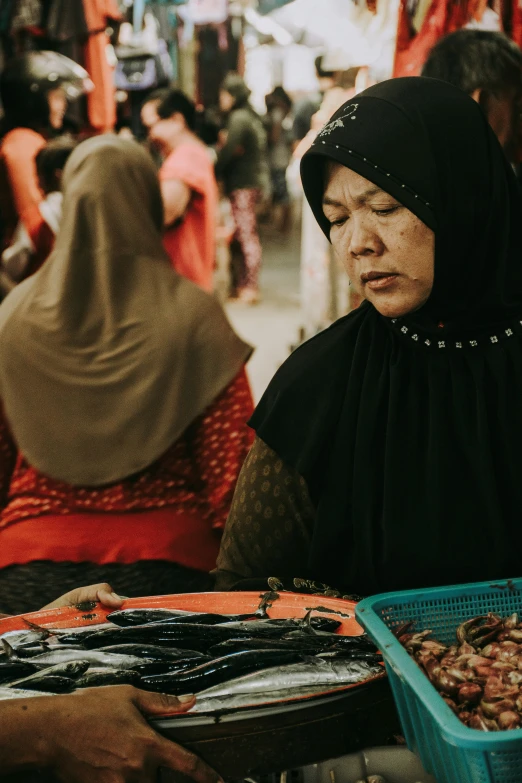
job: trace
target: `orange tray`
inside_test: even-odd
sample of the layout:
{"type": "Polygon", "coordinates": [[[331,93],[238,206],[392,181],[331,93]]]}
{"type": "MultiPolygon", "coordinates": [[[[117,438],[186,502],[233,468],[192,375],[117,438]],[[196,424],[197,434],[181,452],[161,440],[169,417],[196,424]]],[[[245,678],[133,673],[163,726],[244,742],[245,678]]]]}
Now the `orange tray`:
{"type": "MultiPolygon", "coordinates": [[[[256,592],[245,592],[223,593],[206,593],[182,594],[136,598],[125,600],[121,609],[148,608],[177,609],[183,611],[206,612],[221,614],[244,614],[255,611],[259,605],[263,594],[256,592]]],[[[353,636],[362,634],[363,630],[355,619],[355,603],[339,599],[282,592],[268,611],[270,617],[275,619],[304,617],[309,609],[313,609],[316,616],[334,617],[342,623],[337,633],[353,636]]],[[[15,616],[0,620],[0,635],[13,631],[29,629],[25,619],[44,628],[57,629],[92,626],[106,622],[106,618],[113,610],[97,605],[92,610],[80,611],[75,607],[46,610],[15,616]]]]}

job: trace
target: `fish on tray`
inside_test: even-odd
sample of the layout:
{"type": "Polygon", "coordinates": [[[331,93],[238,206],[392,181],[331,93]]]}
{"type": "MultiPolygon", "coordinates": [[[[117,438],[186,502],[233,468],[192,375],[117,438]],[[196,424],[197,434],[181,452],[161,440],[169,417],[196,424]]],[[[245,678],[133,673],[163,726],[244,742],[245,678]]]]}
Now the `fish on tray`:
{"type": "Polygon", "coordinates": [[[174,610],[150,609],[129,609],[125,610],[119,610],[108,614],[106,619],[110,622],[118,626],[125,627],[167,621],[175,623],[183,623],[187,622],[206,625],[221,624],[232,621],[246,620],[253,618],[254,614],[230,615],[225,615],[213,613],[203,613],[174,610]]]}
{"type": "Polygon", "coordinates": [[[140,673],[131,669],[119,670],[115,669],[94,667],[89,669],[85,674],[78,678],[74,684],[75,688],[97,687],[111,685],[138,685],[141,679],[140,673]]]}
{"type": "Polygon", "coordinates": [[[67,649],[62,649],[56,647],[36,657],[31,658],[31,663],[35,666],[42,668],[50,667],[58,664],[82,660],[86,660],[93,664],[119,669],[132,668],[137,665],[142,664],[146,659],[134,656],[103,652],[99,650],[67,649]]]}
{"type": "Polygon", "coordinates": [[[270,667],[279,667],[302,659],[302,654],[277,650],[266,650],[262,651],[250,651],[231,654],[208,662],[182,672],[142,678],[142,687],[146,689],[160,691],[176,695],[191,693],[198,693],[210,687],[229,682],[243,674],[270,667]]]}
{"type": "Polygon", "coordinates": [[[222,685],[215,686],[199,693],[197,703],[190,713],[214,712],[286,700],[291,698],[311,696],[330,690],[365,681],[384,673],[382,666],[364,662],[340,660],[328,661],[312,658],[302,662],[266,669],[239,677],[222,685]]]}
{"type": "Polygon", "coordinates": [[[62,693],[82,688],[119,684],[135,684],[140,688],[180,695],[191,692],[198,694],[197,712],[233,709],[246,705],[311,695],[368,679],[383,672],[376,649],[367,636],[349,637],[336,633],[341,625],[338,619],[313,615],[312,609],[301,619],[292,618],[272,619],[267,612],[278,594],[265,595],[258,610],[250,614],[221,614],[157,609],[130,609],[109,613],[106,625],[65,631],[41,628],[32,622],[28,631],[5,634],[0,647],[0,698],[13,698],[13,694],[62,693]]]}

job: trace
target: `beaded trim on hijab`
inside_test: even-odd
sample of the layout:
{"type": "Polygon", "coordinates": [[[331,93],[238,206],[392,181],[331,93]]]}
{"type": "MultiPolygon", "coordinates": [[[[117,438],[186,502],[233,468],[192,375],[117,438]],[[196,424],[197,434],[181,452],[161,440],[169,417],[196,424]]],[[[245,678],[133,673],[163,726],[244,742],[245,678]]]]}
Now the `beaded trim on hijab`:
{"type": "MultiPolygon", "coordinates": [[[[409,340],[411,340],[430,349],[470,349],[498,344],[516,335],[522,337],[522,320],[515,321],[508,328],[497,330],[495,334],[485,335],[475,339],[461,339],[457,340],[448,338],[440,339],[434,338],[432,333],[430,336],[422,335],[416,327],[407,326],[402,318],[395,318],[391,319],[386,319],[392,326],[394,332],[409,340]]],[[[442,329],[445,325],[441,324],[438,326],[442,329]]]]}

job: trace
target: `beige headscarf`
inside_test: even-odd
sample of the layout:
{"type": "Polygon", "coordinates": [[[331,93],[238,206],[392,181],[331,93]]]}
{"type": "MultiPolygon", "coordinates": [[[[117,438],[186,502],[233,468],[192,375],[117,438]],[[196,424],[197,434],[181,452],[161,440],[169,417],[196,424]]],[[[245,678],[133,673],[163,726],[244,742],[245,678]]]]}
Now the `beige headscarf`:
{"type": "Polygon", "coordinates": [[[0,306],[0,397],[15,440],[28,462],[45,474],[75,485],[97,486],[117,481],[147,467],[166,451],[239,372],[252,350],[234,334],[218,301],[173,271],[162,246],[163,209],[157,175],[147,153],[137,143],[103,135],[82,143],[72,155],[64,172],[64,215],[53,253],[38,273],[18,286],[0,306]]]}

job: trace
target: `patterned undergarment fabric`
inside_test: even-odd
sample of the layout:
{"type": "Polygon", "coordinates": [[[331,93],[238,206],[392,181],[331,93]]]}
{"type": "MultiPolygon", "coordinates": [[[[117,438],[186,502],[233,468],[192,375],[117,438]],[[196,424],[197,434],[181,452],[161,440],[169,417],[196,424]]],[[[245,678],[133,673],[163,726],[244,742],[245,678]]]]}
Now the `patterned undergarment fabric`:
{"type": "Polygon", "coordinates": [[[0,571],[0,612],[13,615],[36,611],[43,606],[55,600],[59,595],[81,586],[106,582],[119,594],[130,598],[147,596],[208,591],[212,589],[213,579],[209,574],[191,569],[167,561],[146,561],[130,564],[115,564],[99,565],[91,563],[55,563],[48,561],[36,561],[29,564],[11,566],[0,571]]]}
{"type": "Polygon", "coordinates": [[[307,566],[315,517],[315,510],[310,498],[306,482],[297,472],[282,461],[277,454],[260,439],[256,438],[239,477],[231,509],[224,533],[217,562],[216,590],[229,590],[242,580],[255,577],[286,576],[305,576],[308,570],[307,566]]]}
{"type": "Polygon", "coordinates": [[[236,227],[236,238],[241,250],[240,267],[238,271],[237,289],[250,288],[257,289],[262,259],[262,249],[257,229],[257,223],[256,206],[260,197],[259,189],[249,188],[233,190],[230,195],[231,208],[236,227]]]}

